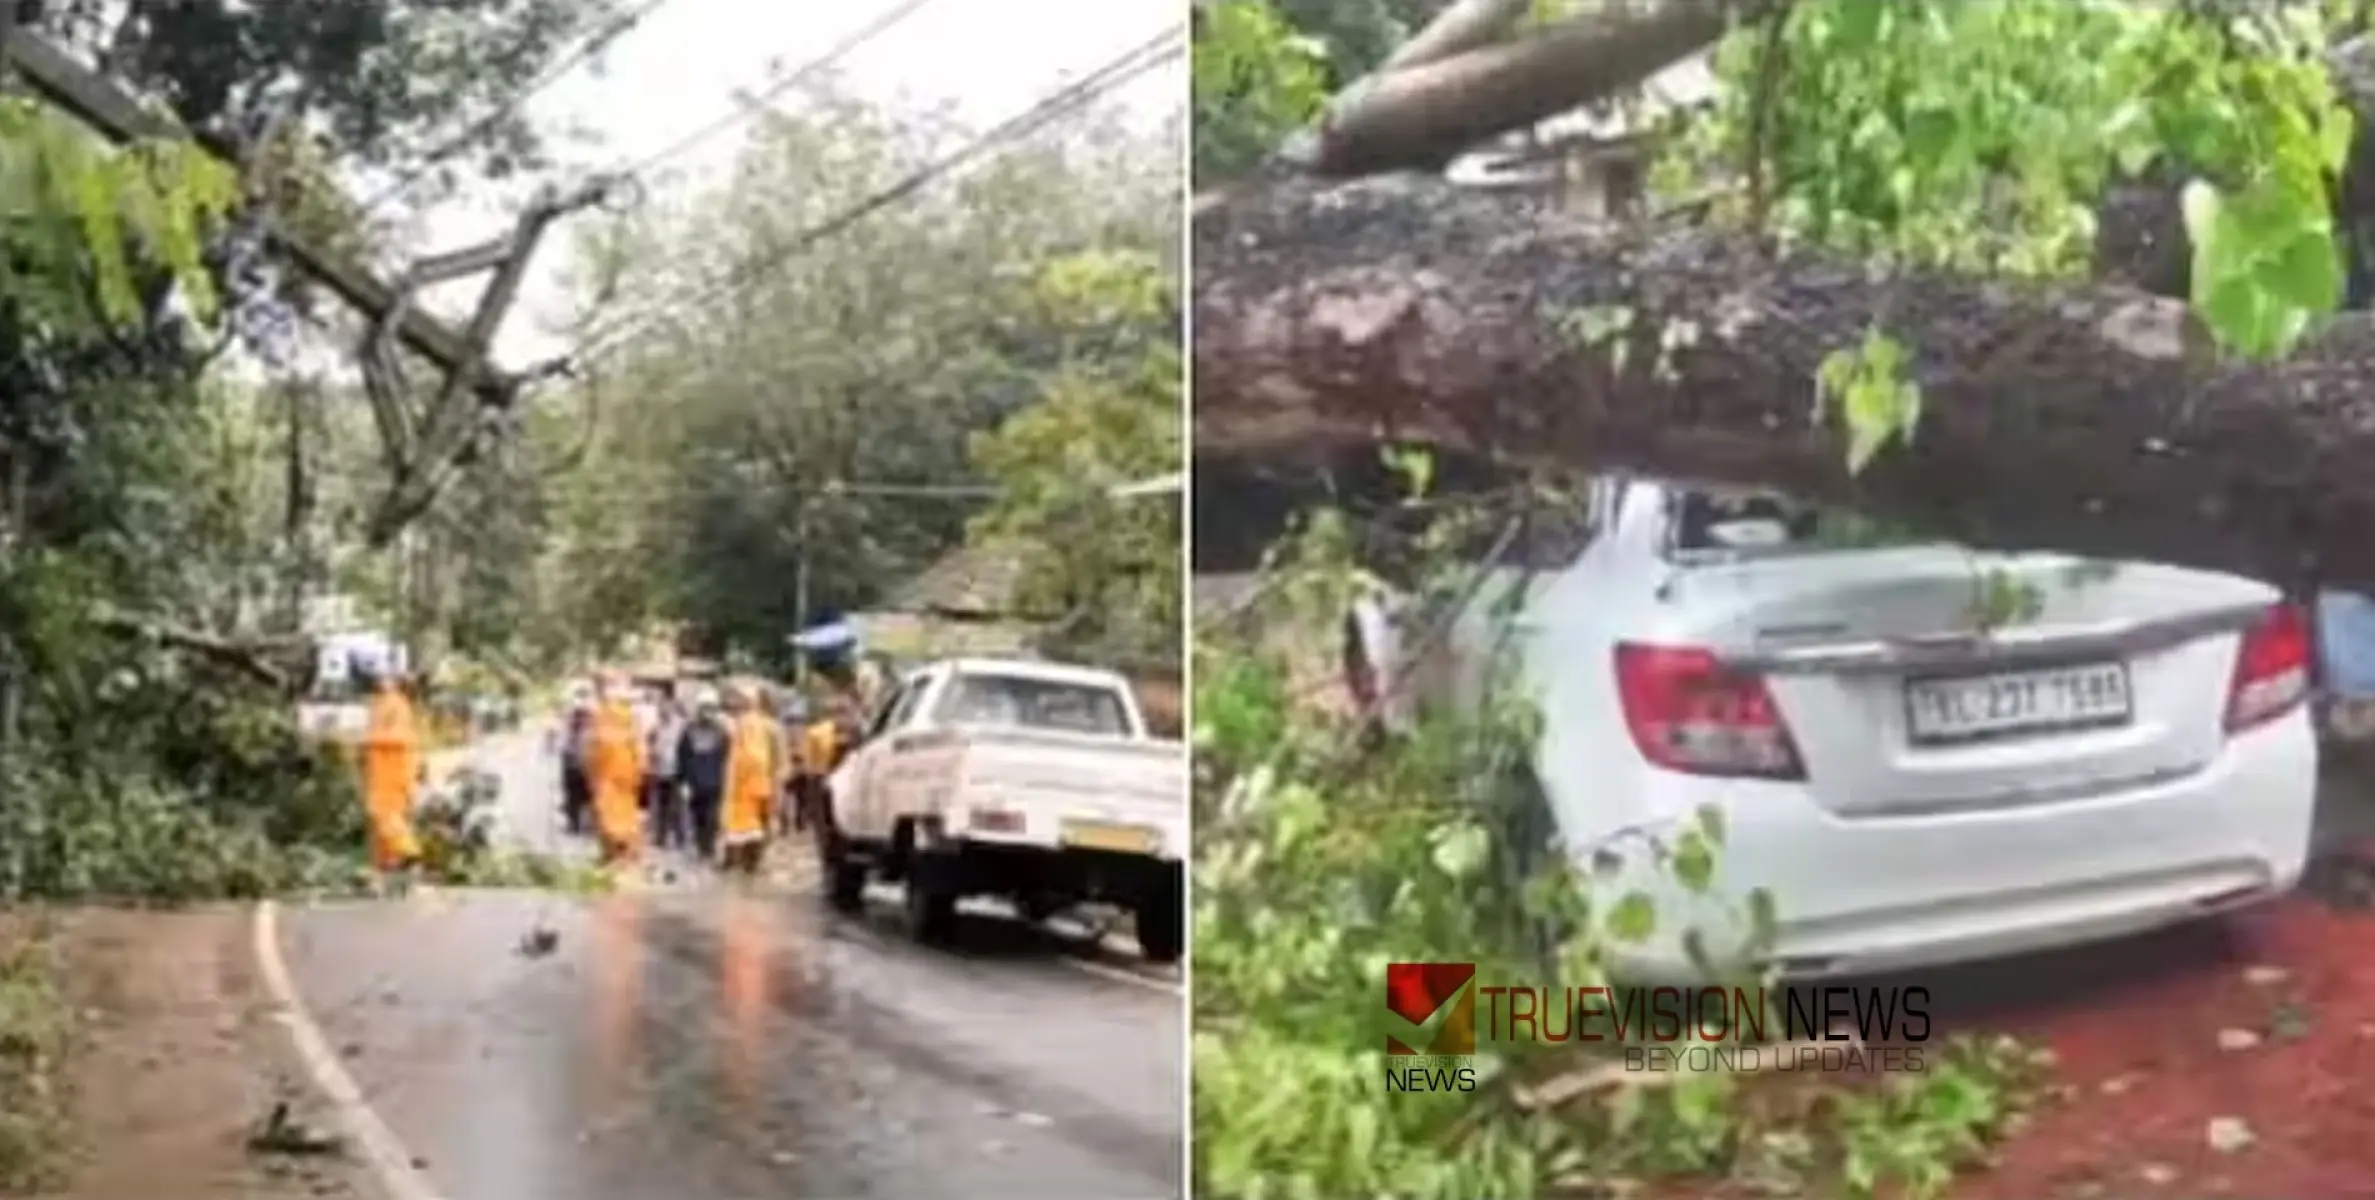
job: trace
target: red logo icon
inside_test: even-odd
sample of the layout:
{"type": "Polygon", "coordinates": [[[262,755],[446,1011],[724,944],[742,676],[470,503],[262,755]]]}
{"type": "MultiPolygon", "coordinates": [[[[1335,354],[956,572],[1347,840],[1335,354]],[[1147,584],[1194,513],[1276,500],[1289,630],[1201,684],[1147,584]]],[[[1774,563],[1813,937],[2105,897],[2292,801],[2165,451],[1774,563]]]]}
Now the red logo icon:
{"type": "Polygon", "coordinates": [[[1423,1025],[1444,1013],[1442,1024],[1423,1050],[1414,1050],[1399,1035],[1387,1034],[1387,1052],[1391,1055],[1469,1056],[1475,1053],[1474,993],[1473,983],[1477,967],[1472,963],[1390,963],[1386,969],[1387,1010],[1410,1025],[1423,1025]]]}

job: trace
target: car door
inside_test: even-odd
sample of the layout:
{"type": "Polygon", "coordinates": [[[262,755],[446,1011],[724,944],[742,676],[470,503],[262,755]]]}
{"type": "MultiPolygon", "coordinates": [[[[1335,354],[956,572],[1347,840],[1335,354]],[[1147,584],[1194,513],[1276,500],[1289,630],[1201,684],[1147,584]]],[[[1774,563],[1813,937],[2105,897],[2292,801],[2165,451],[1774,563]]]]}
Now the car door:
{"type": "Polygon", "coordinates": [[[888,759],[898,752],[896,739],[887,735],[907,722],[911,722],[931,684],[932,674],[920,673],[900,682],[882,699],[849,763],[850,785],[859,800],[861,816],[867,830],[879,833],[892,828],[904,798],[898,794],[893,773],[888,770],[888,759]]]}

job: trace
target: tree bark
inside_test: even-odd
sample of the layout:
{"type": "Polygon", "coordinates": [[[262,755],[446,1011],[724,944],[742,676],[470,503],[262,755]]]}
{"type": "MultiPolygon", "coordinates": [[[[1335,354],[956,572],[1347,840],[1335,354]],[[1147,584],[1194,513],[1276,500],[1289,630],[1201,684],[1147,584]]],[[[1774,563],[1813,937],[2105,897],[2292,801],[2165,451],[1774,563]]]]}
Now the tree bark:
{"type": "Polygon", "coordinates": [[[1878,278],[1862,263],[1810,254],[1777,258],[1750,239],[1694,228],[1612,230],[1585,226],[1519,202],[1404,178],[1333,186],[1298,181],[1239,193],[1201,208],[1193,223],[1195,434],[1199,460],[1310,461],[1382,438],[1423,442],[1508,463],[1604,468],[1768,487],[1915,521],[1974,545],[2062,550],[2226,568],[2290,583],[2304,576],[2375,584],[2375,322],[2346,317],[2279,364],[2222,363],[2179,302],[2110,284],[2049,289],[1935,275],[1878,278]],[[1849,474],[1838,423],[1814,417],[1817,364],[1877,326],[1911,349],[1925,404],[1912,445],[1891,445],[1859,476],[1849,474]],[[1577,331],[1585,316],[1621,310],[1633,315],[1623,336],[1595,340],[1577,331]]]}

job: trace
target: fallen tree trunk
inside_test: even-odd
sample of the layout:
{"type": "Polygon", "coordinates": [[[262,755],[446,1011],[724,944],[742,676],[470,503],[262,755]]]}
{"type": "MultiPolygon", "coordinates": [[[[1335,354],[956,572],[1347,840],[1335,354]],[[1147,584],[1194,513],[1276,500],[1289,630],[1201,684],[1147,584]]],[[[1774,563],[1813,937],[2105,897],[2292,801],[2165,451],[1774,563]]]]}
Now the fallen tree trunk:
{"type": "Polygon", "coordinates": [[[1750,239],[1696,228],[1608,230],[1583,226],[1537,208],[1428,181],[1401,179],[1332,186],[1297,181],[1243,192],[1200,207],[1193,224],[1195,441],[1199,460],[1314,460],[1381,437],[1429,443],[1510,463],[1600,467],[1769,487],[1919,522],[1974,545],[2046,548],[2228,568],[2272,579],[2375,583],[2375,322],[2346,318],[2277,365],[2221,363],[2179,302],[2116,286],[2041,288],[1940,276],[1875,277],[1861,263],[1809,254],[1777,259],[1750,239]],[[1890,446],[1858,477],[1846,471],[1842,430],[1814,417],[1816,368],[1828,351],[1853,345],[1878,326],[1912,350],[1925,403],[1914,444],[1890,446]],[[1632,317],[1620,334],[1595,338],[1580,332],[1622,310],[1632,317]]]}

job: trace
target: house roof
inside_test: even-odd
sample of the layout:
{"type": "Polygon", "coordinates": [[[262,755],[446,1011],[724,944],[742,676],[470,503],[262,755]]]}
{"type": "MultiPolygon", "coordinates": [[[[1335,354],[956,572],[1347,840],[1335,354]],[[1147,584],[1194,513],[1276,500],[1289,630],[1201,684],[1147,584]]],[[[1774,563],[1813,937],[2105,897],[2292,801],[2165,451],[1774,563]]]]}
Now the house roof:
{"type": "Polygon", "coordinates": [[[1022,573],[1022,556],[1012,544],[987,543],[961,546],[940,558],[895,592],[884,607],[893,611],[918,612],[979,619],[992,619],[1012,616],[1022,573]]]}

